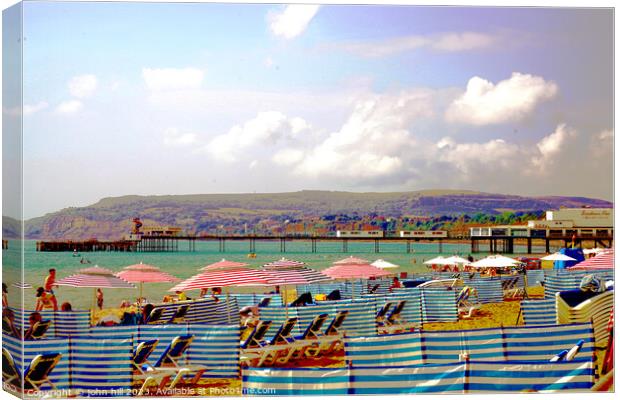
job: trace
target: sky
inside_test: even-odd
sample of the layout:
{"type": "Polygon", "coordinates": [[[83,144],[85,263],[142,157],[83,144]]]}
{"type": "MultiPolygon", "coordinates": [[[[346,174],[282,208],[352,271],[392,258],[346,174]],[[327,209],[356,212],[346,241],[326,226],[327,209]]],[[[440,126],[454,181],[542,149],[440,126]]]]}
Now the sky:
{"type": "MultiPolygon", "coordinates": [[[[23,84],[24,214],[27,219],[66,207],[88,205],[108,196],[209,193],[278,192],[308,189],[364,191],[404,191],[428,189],[465,189],[507,194],[584,196],[612,200],[613,192],[613,12],[609,9],[482,8],[394,6],[280,5],[26,2],[24,8],[23,84]]],[[[3,104],[4,118],[19,118],[19,104],[3,104]]]]}

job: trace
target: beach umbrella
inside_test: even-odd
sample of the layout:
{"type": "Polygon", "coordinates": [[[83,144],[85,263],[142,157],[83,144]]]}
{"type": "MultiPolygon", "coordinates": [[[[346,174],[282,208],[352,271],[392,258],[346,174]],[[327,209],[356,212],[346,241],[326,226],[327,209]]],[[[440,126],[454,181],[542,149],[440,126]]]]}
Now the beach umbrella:
{"type": "Polygon", "coordinates": [[[450,256],[452,257],[445,258],[442,262],[446,265],[466,264],[470,264],[470,261],[466,259],[459,256],[450,256]]]}
{"type": "Polygon", "coordinates": [[[199,270],[204,271],[209,271],[227,269],[232,269],[236,268],[245,267],[249,265],[249,264],[241,262],[230,261],[223,258],[222,260],[212,264],[206,266],[199,269],[199,270]]]}
{"type": "Polygon", "coordinates": [[[369,261],[364,259],[352,256],[347,257],[347,258],[333,262],[333,265],[369,265],[369,261]]]}
{"type": "Polygon", "coordinates": [[[262,269],[269,274],[273,283],[284,288],[282,300],[286,310],[286,316],[288,319],[288,302],[286,298],[287,288],[288,285],[307,285],[331,281],[331,278],[317,270],[305,267],[305,263],[298,261],[282,258],[282,259],[263,265],[262,269]]]}
{"type": "Polygon", "coordinates": [[[280,259],[263,265],[263,268],[270,268],[275,267],[273,268],[288,267],[302,267],[306,265],[306,263],[299,261],[295,260],[291,260],[284,257],[280,259]]]}
{"type": "Polygon", "coordinates": [[[170,274],[160,270],[158,267],[140,262],[141,263],[127,266],[121,271],[115,274],[118,277],[128,282],[135,283],[139,283],[139,297],[142,298],[143,288],[143,283],[153,283],[176,282],[180,281],[180,279],[170,274]]]}
{"type": "Polygon", "coordinates": [[[571,257],[558,252],[551,254],[541,258],[541,260],[554,261],[576,261],[576,259],[572,257],[571,257]]]}
{"type": "Polygon", "coordinates": [[[391,275],[393,274],[380,268],[370,265],[368,261],[358,258],[350,257],[333,263],[333,266],[322,271],[322,273],[334,279],[340,279],[351,280],[352,286],[352,298],[354,298],[354,279],[367,279],[391,275]]]}
{"type": "Polygon", "coordinates": [[[516,266],[521,262],[512,258],[501,255],[490,255],[478,261],[468,264],[473,267],[480,268],[498,268],[516,266]]]}
{"type": "Polygon", "coordinates": [[[13,287],[15,287],[19,289],[28,289],[33,288],[32,285],[24,282],[17,282],[10,285],[13,287]]]}
{"type": "MultiPolygon", "coordinates": [[[[237,268],[219,269],[210,271],[206,271],[193,276],[179,283],[168,291],[174,292],[217,287],[224,287],[228,303],[229,298],[228,286],[270,286],[274,283],[270,280],[271,276],[263,271],[244,267],[235,267],[237,268]]],[[[227,305],[228,320],[231,321],[230,309],[227,305]]]]}
{"type": "Polygon", "coordinates": [[[444,265],[443,263],[445,259],[443,256],[438,256],[424,262],[424,264],[429,265],[444,265]]]}
{"type": "Polygon", "coordinates": [[[87,288],[93,288],[94,290],[92,309],[95,309],[96,289],[99,288],[135,288],[134,285],[114,275],[113,271],[94,265],[96,266],[78,270],[78,273],[66,277],[55,282],[56,285],[61,286],[65,286],[87,288]]]}
{"type": "Polygon", "coordinates": [[[610,251],[601,253],[593,257],[579,263],[567,269],[574,270],[586,270],[590,269],[594,270],[599,269],[614,269],[614,251],[612,250],[610,251]]]}
{"type": "Polygon", "coordinates": [[[370,264],[371,265],[377,267],[377,268],[386,269],[398,268],[399,266],[395,264],[389,262],[382,259],[379,259],[370,264]]]}

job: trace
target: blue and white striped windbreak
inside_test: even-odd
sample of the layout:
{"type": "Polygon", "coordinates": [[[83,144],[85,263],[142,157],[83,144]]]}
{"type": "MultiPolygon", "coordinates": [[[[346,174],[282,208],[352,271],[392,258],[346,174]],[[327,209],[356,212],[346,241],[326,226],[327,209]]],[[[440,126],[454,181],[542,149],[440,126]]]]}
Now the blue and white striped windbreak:
{"type": "MultiPolygon", "coordinates": [[[[72,311],[68,312],[58,311],[40,311],[43,320],[51,320],[51,325],[47,332],[47,336],[60,337],[74,335],[80,335],[87,334],[90,329],[90,311],[72,311]]],[[[17,308],[9,308],[14,312],[15,318],[15,327],[19,330],[24,322],[24,330],[28,329],[29,323],[29,315],[35,311],[29,310],[24,310],[17,308]]]]}
{"type": "Polygon", "coordinates": [[[247,293],[241,294],[235,293],[237,294],[230,294],[230,297],[235,297],[239,309],[250,306],[254,306],[258,305],[261,300],[266,297],[271,298],[270,304],[282,304],[282,296],[278,294],[253,294],[247,293]]]}
{"type": "Polygon", "coordinates": [[[220,378],[235,378],[239,376],[239,350],[240,330],[239,326],[217,326],[177,324],[175,325],[153,325],[105,327],[92,327],[92,335],[24,341],[4,335],[3,345],[12,355],[18,367],[23,370],[36,355],[56,352],[62,355],[60,362],[49,376],[58,389],[70,389],[77,390],[88,396],[127,396],[132,384],[132,374],[131,357],[139,342],[157,338],[160,342],[150,359],[155,362],[175,336],[190,334],[195,336],[186,354],[186,360],[189,364],[206,366],[207,372],[202,376],[220,378]],[[21,353],[22,342],[24,347],[24,357],[21,353]]]}
{"type": "Polygon", "coordinates": [[[482,278],[478,277],[473,279],[463,279],[464,285],[476,289],[477,298],[479,303],[498,303],[503,301],[503,295],[502,282],[500,278],[482,278]]]}
{"type": "Polygon", "coordinates": [[[523,300],[520,305],[525,325],[553,324],[557,323],[556,300],[554,299],[549,299],[545,300],[523,300]]]}
{"type": "Polygon", "coordinates": [[[345,338],[345,361],[353,366],[370,366],[377,367],[425,364],[439,364],[459,361],[462,354],[467,354],[471,361],[507,361],[512,362],[547,361],[561,351],[571,349],[580,339],[585,342],[575,359],[588,361],[593,359],[594,345],[592,326],[588,323],[566,325],[549,325],[530,327],[514,327],[494,328],[460,331],[427,331],[387,335],[371,337],[345,338]]]}
{"type": "Polygon", "coordinates": [[[211,298],[200,298],[189,302],[171,303],[167,303],[155,305],[155,308],[159,308],[163,309],[162,320],[167,321],[172,317],[180,305],[190,305],[187,315],[185,317],[186,322],[191,323],[217,325],[226,325],[239,322],[239,308],[236,298],[232,297],[221,296],[217,302],[211,298]]]}
{"type": "Polygon", "coordinates": [[[613,280],[614,274],[613,269],[607,269],[605,270],[545,270],[545,298],[555,298],[555,294],[558,292],[576,289],[578,289],[583,277],[588,274],[592,274],[604,280],[613,280]]]}
{"type": "Polygon", "coordinates": [[[543,283],[545,280],[545,271],[543,270],[527,270],[526,273],[528,286],[534,286],[543,283]]]}
{"type": "Polygon", "coordinates": [[[370,395],[383,394],[448,393],[512,392],[533,391],[547,392],[570,391],[586,391],[593,386],[593,361],[577,361],[557,363],[489,362],[472,361],[443,364],[381,368],[371,367],[362,367],[319,369],[300,368],[290,369],[245,368],[242,372],[244,394],[259,395],[312,395],[316,396],[327,395],[360,394],[370,395]]]}

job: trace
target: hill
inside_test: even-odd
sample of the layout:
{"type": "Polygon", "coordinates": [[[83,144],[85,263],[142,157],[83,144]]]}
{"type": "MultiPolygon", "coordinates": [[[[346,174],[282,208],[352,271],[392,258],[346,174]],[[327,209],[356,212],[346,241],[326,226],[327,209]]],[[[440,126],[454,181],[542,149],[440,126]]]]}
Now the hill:
{"type": "MultiPolygon", "coordinates": [[[[33,239],[84,239],[88,238],[117,239],[131,231],[131,218],[140,217],[145,225],[170,225],[182,227],[186,232],[195,234],[220,232],[237,233],[245,231],[266,232],[288,223],[313,221],[314,226],[321,226],[338,215],[363,221],[370,221],[374,218],[408,218],[412,216],[428,217],[445,215],[452,216],[481,213],[498,214],[509,211],[526,212],[556,209],[562,207],[613,207],[611,202],[591,198],[554,196],[533,197],[450,190],[428,190],[426,191],[381,193],[375,192],[361,193],[330,191],[303,191],[287,193],[179,195],[155,196],[126,196],[105,198],[90,206],[68,208],[26,221],[25,225],[26,237],[33,239]]],[[[12,223],[2,228],[5,234],[14,234],[12,223]]]]}

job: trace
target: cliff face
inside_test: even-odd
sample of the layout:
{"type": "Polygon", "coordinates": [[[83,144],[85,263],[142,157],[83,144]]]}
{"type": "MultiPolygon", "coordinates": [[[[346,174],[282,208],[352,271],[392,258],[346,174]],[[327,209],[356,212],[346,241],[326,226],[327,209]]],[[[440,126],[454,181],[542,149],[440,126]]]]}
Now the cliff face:
{"type": "MultiPolygon", "coordinates": [[[[434,191],[387,193],[358,193],[315,191],[269,194],[238,194],[171,196],[127,196],[103,199],[94,205],[77,208],[73,207],[30,220],[25,223],[25,237],[32,239],[118,239],[130,232],[132,226],[131,218],[140,217],[144,225],[178,225],[188,233],[229,232],[232,227],[237,231],[261,226],[267,229],[287,223],[292,220],[316,220],[324,216],[339,214],[359,216],[376,215],[386,217],[456,215],[482,213],[495,214],[507,211],[528,211],[557,209],[561,207],[613,207],[612,203],[603,200],[575,197],[529,197],[461,191],[434,191]]],[[[3,232],[6,238],[15,233],[15,223],[4,217],[3,232]]]]}

